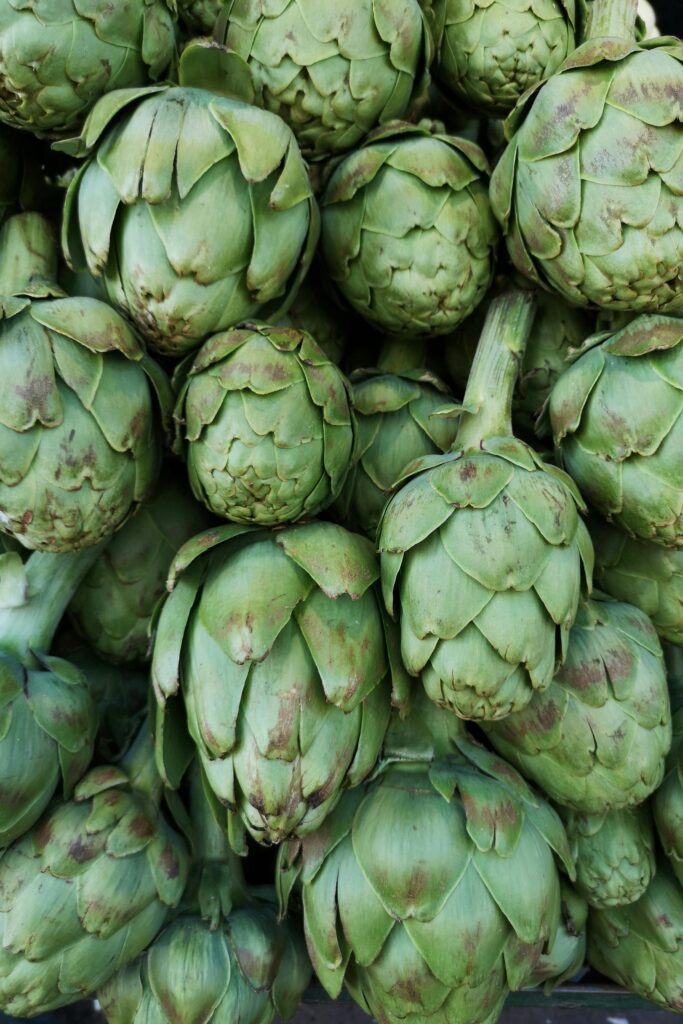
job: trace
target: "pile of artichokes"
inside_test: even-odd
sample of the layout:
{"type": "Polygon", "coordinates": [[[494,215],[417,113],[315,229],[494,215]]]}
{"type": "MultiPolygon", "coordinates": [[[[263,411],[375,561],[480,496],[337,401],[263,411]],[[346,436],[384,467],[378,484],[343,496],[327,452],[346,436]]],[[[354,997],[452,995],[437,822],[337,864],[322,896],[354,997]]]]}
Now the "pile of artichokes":
{"type": "Polygon", "coordinates": [[[495,1024],[510,992],[598,977],[683,1014],[683,41],[656,35],[626,0],[0,0],[0,1012],[23,1019],[96,998],[109,1024],[267,1024],[293,1016],[314,976],[333,999],[344,991],[379,1024],[495,1024]]]}

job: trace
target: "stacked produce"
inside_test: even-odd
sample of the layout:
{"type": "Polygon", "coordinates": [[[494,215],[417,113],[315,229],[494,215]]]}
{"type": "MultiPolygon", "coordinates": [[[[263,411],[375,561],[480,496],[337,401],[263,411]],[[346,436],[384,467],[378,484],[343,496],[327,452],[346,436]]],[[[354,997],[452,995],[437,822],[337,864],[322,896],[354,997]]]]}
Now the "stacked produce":
{"type": "Polygon", "coordinates": [[[542,985],[547,994],[587,968],[663,1007],[683,1013],[683,115],[683,42],[647,35],[634,0],[172,0],[0,0],[0,374],[0,1012],[29,1017],[96,996],[110,1024],[268,1023],[294,1015],[313,974],[333,999],[343,991],[380,1024],[495,1024],[510,992],[542,985]]]}

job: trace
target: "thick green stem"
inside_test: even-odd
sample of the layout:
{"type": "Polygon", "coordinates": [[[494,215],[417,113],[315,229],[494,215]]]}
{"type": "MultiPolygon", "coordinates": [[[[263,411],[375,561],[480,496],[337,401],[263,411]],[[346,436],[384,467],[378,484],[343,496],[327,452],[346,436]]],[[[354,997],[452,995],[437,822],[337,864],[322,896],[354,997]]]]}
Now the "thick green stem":
{"type": "Polygon", "coordinates": [[[399,374],[407,371],[426,368],[427,364],[427,347],[429,343],[423,340],[399,338],[386,338],[382,345],[377,362],[377,367],[385,372],[399,374]]]}
{"type": "Polygon", "coordinates": [[[221,919],[227,917],[234,906],[243,905],[247,898],[246,884],[240,859],[231,849],[225,831],[218,823],[206,796],[199,766],[195,763],[190,770],[190,814],[192,821],[192,837],[195,878],[191,899],[197,906],[201,916],[210,921],[212,928],[217,927],[221,919]]]}
{"type": "Polygon", "coordinates": [[[26,602],[20,606],[0,609],[0,648],[14,653],[27,664],[32,658],[32,652],[39,654],[49,653],[54,635],[67,607],[80,583],[107,544],[103,543],[73,553],[55,554],[47,552],[33,552],[25,565],[27,587],[26,602]]]}
{"type": "Polygon", "coordinates": [[[454,450],[476,448],[488,437],[512,435],[511,410],[513,393],[535,312],[534,293],[515,290],[509,291],[494,299],[490,306],[478,344],[463,403],[467,411],[462,413],[454,450]]]}
{"type": "Polygon", "coordinates": [[[58,260],[57,244],[52,227],[42,215],[35,213],[26,213],[13,216],[7,220],[0,233],[0,295],[7,296],[27,295],[41,297],[64,294],[57,284],[58,260]]]}
{"type": "Polygon", "coordinates": [[[154,743],[148,718],[145,718],[132,744],[120,762],[121,769],[128,775],[132,787],[145,793],[152,799],[155,804],[160,803],[163,786],[163,782],[156,769],[154,753],[154,743]]]}
{"type": "Polygon", "coordinates": [[[638,0],[592,0],[589,11],[585,36],[586,40],[607,37],[624,39],[635,42],[638,0]]]}

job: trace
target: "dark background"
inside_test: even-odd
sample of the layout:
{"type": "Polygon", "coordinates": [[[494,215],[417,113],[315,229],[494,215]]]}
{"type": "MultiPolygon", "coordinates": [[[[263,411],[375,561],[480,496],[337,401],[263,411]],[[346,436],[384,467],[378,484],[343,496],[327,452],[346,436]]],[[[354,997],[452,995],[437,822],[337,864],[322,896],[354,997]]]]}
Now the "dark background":
{"type": "Polygon", "coordinates": [[[649,0],[657,13],[659,27],[662,34],[670,34],[683,35],[683,0],[649,0]]]}

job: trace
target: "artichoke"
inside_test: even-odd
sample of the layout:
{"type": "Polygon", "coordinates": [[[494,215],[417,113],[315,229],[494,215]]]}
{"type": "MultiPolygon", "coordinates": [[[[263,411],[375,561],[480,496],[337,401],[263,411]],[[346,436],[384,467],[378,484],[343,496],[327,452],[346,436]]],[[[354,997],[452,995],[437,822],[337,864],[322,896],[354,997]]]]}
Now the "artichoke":
{"type": "Polygon", "coordinates": [[[250,317],[275,317],[308,267],[318,236],[318,215],[304,163],[290,129],[277,117],[240,101],[217,95],[188,81],[203,55],[187,48],[179,85],[118,92],[103,98],[90,115],[79,141],[62,147],[79,156],[93,154],[71,182],[66,201],[62,241],[68,261],[77,269],[87,268],[94,276],[103,276],[110,301],[130,318],[153,350],[176,357],[196,348],[204,338],[250,317]],[[229,229],[217,230],[217,217],[228,210],[229,229]]]}
{"type": "Polygon", "coordinates": [[[184,370],[185,379],[179,391],[176,413],[180,451],[184,449],[193,493],[214,513],[239,522],[273,525],[316,515],[338,495],[349,469],[354,442],[354,428],[346,379],[306,332],[292,328],[246,324],[210,338],[184,370]]]}
{"type": "Polygon", "coordinates": [[[678,649],[670,649],[667,653],[667,666],[669,670],[669,686],[673,709],[673,741],[666,766],[666,774],[663,782],[654,795],[652,802],[652,807],[656,829],[662,848],[670,863],[677,879],[683,886],[683,696],[681,692],[683,681],[683,659],[678,649]]]}
{"type": "Polygon", "coordinates": [[[677,39],[654,39],[635,44],[636,0],[593,0],[587,39],[547,82],[523,96],[505,126],[512,137],[493,175],[491,185],[492,207],[504,230],[509,253],[517,269],[536,282],[552,288],[577,305],[641,312],[683,313],[683,191],[680,187],[680,106],[674,98],[683,90],[683,54],[677,39]]]}
{"type": "Polygon", "coordinates": [[[560,882],[553,851],[571,873],[573,868],[561,822],[551,808],[533,794],[510,766],[463,738],[458,741],[458,758],[386,764],[373,781],[347,793],[317,833],[283,845],[278,856],[281,904],[286,905],[294,881],[302,883],[306,941],[316,974],[331,997],[337,997],[344,982],[363,1010],[385,1024],[457,1021],[461,1024],[494,1024],[509,989],[526,985],[543,952],[552,947],[560,922],[560,882]]]}
{"type": "Polygon", "coordinates": [[[63,135],[79,129],[88,112],[100,97],[111,90],[142,86],[163,76],[175,53],[175,0],[119,0],[114,4],[104,0],[0,0],[0,119],[14,127],[53,136],[63,135]]]}
{"type": "Polygon", "coordinates": [[[590,579],[592,550],[586,529],[579,516],[580,498],[563,472],[545,463],[531,448],[511,436],[510,409],[518,358],[522,354],[533,311],[528,296],[514,293],[497,298],[490,307],[467,390],[455,444],[450,454],[430,456],[413,464],[387,505],[380,524],[379,543],[385,604],[390,615],[400,616],[402,657],[409,672],[420,677],[430,699],[466,718],[495,719],[525,707],[535,693],[550,686],[558,659],[564,659],[569,630],[574,620],[582,588],[590,579]]]}
{"type": "Polygon", "coordinates": [[[218,16],[225,5],[224,0],[178,0],[178,9],[181,18],[191,31],[200,34],[210,35],[214,30],[218,16]]]}
{"type": "Polygon", "coordinates": [[[351,376],[352,394],[358,435],[352,468],[334,508],[342,522],[374,539],[382,512],[393,486],[409,463],[418,458],[448,451],[455,440],[457,420],[433,415],[450,401],[445,385],[431,372],[424,370],[406,370],[400,373],[391,373],[380,370],[358,370],[351,376]]]}
{"type": "Polygon", "coordinates": [[[545,995],[550,995],[555,988],[579,973],[585,963],[588,913],[588,905],[566,881],[561,880],[562,906],[562,919],[554,941],[546,953],[541,954],[536,967],[529,979],[529,987],[544,986],[545,995]]]}
{"type": "Polygon", "coordinates": [[[605,908],[633,903],[643,895],[652,880],[655,870],[655,842],[651,816],[647,805],[619,809],[596,815],[567,811],[561,813],[576,865],[576,890],[592,907],[605,908]]]}
{"type": "Polygon", "coordinates": [[[291,126],[306,157],[318,159],[353,149],[376,126],[405,115],[414,97],[423,90],[432,56],[432,38],[418,0],[347,0],[323,5],[312,0],[279,0],[257,4],[249,0],[229,0],[226,44],[248,63],[257,103],[281,117],[291,126]]]}
{"type": "Polygon", "coordinates": [[[524,92],[555,72],[575,47],[578,13],[576,0],[432,0],[438,35],[436,74],[439,82],[456,100],[488,116],[503,116],[513,108],[524,92]]]}
{"type": "Polygon", "coordinates": [[[375,583],[380,571],[370,542],[331,523],[312,523],[272,532],[230,525],[207,532],[183,547],[175,560],[170,579],[172,591],[160,613],[151,672],[159,705],[157,719],[158,764],[167,782],[175,786],[184,766],[179,761],[177,737],[182,706],[176,698],[182,693],[189,729],[210,788],[231,814],[228,822],[235,848],[244,849],[236,813],[252,836],[265,845],[315,830],[338,801],[342,786],[358,784],[373,768],[386,728],[390,704],[385,637],[375,583]]]}
{"type": "Polygon", "coordinates": [[[118,529],[154,486],[160,465],[161,441],[155,420],[160,402],[163,410],[170,401],[170,387],[164,374],[146,355],[124,319],[104,303],[88,298],[66,298],[54,282],[57,256],[48,224],[37,214],[21,214],[9,219],[0,230],[0,376],[4,383],[4,397],[0,409],[0,524],[28,548],[62,553],[95,544],[118,529]]]}
{"type": "Polygon", "coordinates": [[[600,588],[619,600],[631,602],[648,615],[661,638],[675,644],[683,645],[683,549],[664,548],[657,544],[631,538],[619,528],[595,519],[590,522],[590,531],[595,550],[595,579],[600,588]]]}
{"type": "Polygon", "coordinates": [[[322,198],[322,251],[329,273],[345,299],[365,320],[391,335],[432,336],[449,333],[478,306],[493,279],[497,230],[489,206],[486,181],[487,165],[483,152],[473,143],[438,132],[432,133],[424,122],[417,126],[397,123],[376,131],[361,148],[343,160],[333,173],[322,198]]]}
{"type": "Polygon", "coordinates": [[[586,602],[581,606],[569,640],[567,660],[546,692],[537,693],[524,711],[486,726],[487,735],[496,750],[558,803],[580,812],[597,814],[642,803],[662,782],[665,758],[671,743],[671,718],[665,672],[660,644],[649,619],[634,606],[606,600],[586,602]]]}
{"type": "Polygon", "coordinates": [[[591,966],[623,987],[665,1008],[681,1013],[683,1006],[683,891],[663,859],[657,866],[657,872],[645,894],[635,903],[623,907],[590,911],[588,934],[588,959],[591,966]]]}
{"type": "Polygon", "coordinates": [[[277,325],[305,331],[310,334],[331,362],[341,365],[349,341],[354,335],[355,323],[337,300],[335,295],[324,276],[309,272],[293,300],[289,305],[286,314],[278,318],[277,325]]]}
{"type": "Polygon", "coordinates": [[[71,601],[68,611],[72,624],[97,654],[114,663],[145,662],[151,657],[149,630],[155,606],[164,594],[167,575],[174,556],[183,543],[209,525],[209,517],[192,498],[186,486],[177,478],[172,477],[170,465],[153,496],[140,506],[137,512],[112,539],[83,580],[71,601]]]}
{"type": "Polygon", "coordinates": [[[77,785],[74,802],[55,805],[33,831],[9,847],[0,860],[0,1004],[9,1015],[25,1016],[48,1012],[95,992],[109,977],[136,957],[151,942],[182,895],[187,878],[188,858],[184,842],[166,823],[157,808],[162,786],[154,771],[151,739],[144,728],[121,765],[95,768],[77,785]]]}
{"type": "Polygon", "coordinates": [[[588,341],[586,350],[558,380],[549,399],[549,413],[556,445],[560,448],[563,463],[578,485],[587,501],[609,520],[614,521],[633,536],[669,547],[683,547],[683,320],[645,314],[604,340],[598,335],[588,341]]]}

